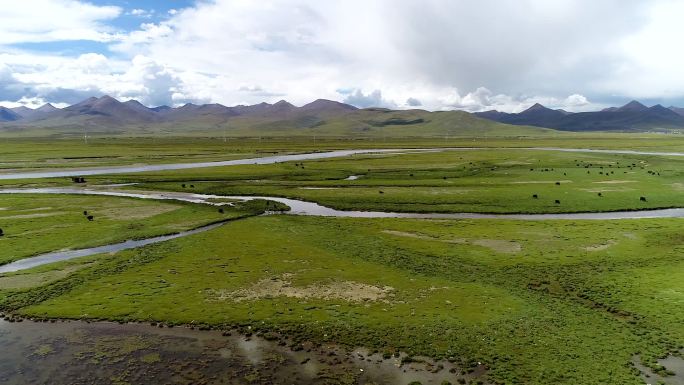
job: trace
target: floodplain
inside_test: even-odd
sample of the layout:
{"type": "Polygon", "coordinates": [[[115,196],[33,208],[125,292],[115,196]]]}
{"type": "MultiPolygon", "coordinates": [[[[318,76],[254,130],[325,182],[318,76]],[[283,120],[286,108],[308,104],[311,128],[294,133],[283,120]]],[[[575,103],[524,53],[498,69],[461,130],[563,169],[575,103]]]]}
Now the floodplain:
{"type": "MultiPolygon", "coordinates": [[[[9,322],[0,325],[0,333],[21,333],[18,328],[56,327],[94,321],[154,325],[154,330],[194,330],[211,336],[210,348],[180,352],[139,330],[113,332],[105,326],[86,327],[85,336],[101,335],[104,342],[122,338],[111,346],[91,346],[73,339],[70,348],[58,343],[65,337],[56,335],[26,342],[19,360],[54,362],[59,351],[60,365],[83,365],[111,354],[121,363],[107,380],[120,383],[141,381],[142,370],[178,361],[178,356],[209,357],[205,373],[192,366],[176,367],[175,382],[192,383],[193,373],[207,383],[283,383],[295,377],[299,383],[548,384],[605,384],[681,383],[683,373],[675,371],[684,343],[684,295],[682,218],[579,220],[340,218],[284,214],[262,201],[250,204],[231,198],[223,206],[167,200],[64,194],[0,194],[0,264],[47,252],[90,247],[188,230],[210,223],[226,222],[209,231],[112,254],[94,255],[0,275],[0,308],[9,322]],[[270,340],[252,349],[263,354],[258,363],[236,345],[270,340]],[[396,377],[385,372],[396,366],[398,373],[422,373],[396,377]],[[364,349],[363,359],[356,358],[356,349],[364,349]]],[[[410,213],[567,213],[626,211],[684,207],[684,156],[552,150],[548,147],[589,148],[589,140],[571,137],[479,140],[461,139],[422,141],[410,146],[403,140],[365,142],[284,140],[198,140],[186,162],[357,148],[434,149],[420,152],[402,151],[303,161],[124,174],[88,176],[84,185],[65,178],[0,181],[0,188],[71,187],[176,192],[230,196],[290,197],[337,209],[410,213]]],[[[139,152],[117,140],[85,146],[72,141],[63,152],[46,155],[53,163],[19,146],[3,173],[15,172],[21,162],[30,170],[176,162],[184,150],[180,142],[160,140],[142,143],[139,152]],[[62,158],[95,156],[98,144],[125,155],[74,163],[62,158]],[[149,146],[158,146],[163,157],[145,158],[149,146]]],[[[594,139],[593,149],[684,153],[681,139],[625,136],[594,139]]]]}

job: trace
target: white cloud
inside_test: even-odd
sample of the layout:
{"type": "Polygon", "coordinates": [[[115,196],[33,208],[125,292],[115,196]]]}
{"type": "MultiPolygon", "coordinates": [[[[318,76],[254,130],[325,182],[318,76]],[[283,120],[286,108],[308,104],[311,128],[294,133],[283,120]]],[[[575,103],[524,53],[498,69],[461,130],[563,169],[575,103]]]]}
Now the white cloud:
{"type": "Polygon", "coordinates": [[[109,64],[109,60],[102,54],[91,53],[80,55],[75,61],[75,67],[81,70],[85,73],[92,74],[107,74],[111,73],[111,68],[109,64]]]}
{"type": "Polygon", "coordinates": [[[422,102],[418,99],[411,97],[409,97],[406,101],[406,103],[405,104],[410,107],[417,107],[422,106],[422,102]]]}
{"type": "Polygon", "coordinates": [[[390,101],[383,99],[381,90],[375,90],[365,95],[362,90],[356,89],[355,91],[347,93],[343,101],[348,104],[350,104],[360,108],[375,107],[395,108],[398,105],[392,101],[390,101]]]}
{"type": "Polygon", "coordinates": [[[586,97],[582,95],[578,94],[572,94],[565,99],[563,104],[566,106],[571,107],[581,107],[589,105],[590,103],[586,97]]]}
{"type": "MultiPolygon", "coordinates": [[[[0,46],[0,99],[57,95],[71,99],[86,93],[108,93],[124,98],[136,98],[151,104],[209,101],[227,104],[247,104],[285,99],[300,105],[320,97],[346,101],[363,107],[372,105],[407,108],[521,111],[537,101],[550,107],[577,111],[597,108],[617,94],[635,98],[684,98],[684,55],[677,48],[684,30],[678,16],[684,13],[684,4],[674,1],[594,0],[485,0],[477,2],[438,0],[394,0],[321,2],[313,0],[283,0],[275,2],[235,0],[202,1],[189,8],[168,11],[168,20],[145,24],[125,34],[106,24],[123,12],[120,8],[94,5],[76,0],[29,0],[27,5],[9,7],[0,17],[0,45],[21,42],[54,41],[79,38],[108,43],[111,52],[69,56],[36,53],[0,46]]],[[[135,8],[127,13],[143,16],[150,12],[135,8]]]]}
{"type": "Polygon", "coordinates": [[[684,24],[681,19],[684,14],[684,3],[680,1],[650,2],[651,6],[644,14],[646,22],[636,28],[621,41],[620,48],[626,57],[598,83],[596,88],[598,92],[614,93],[636,98],[681,98],[684,94],[684,51],[680,48],[682,44],[681,38],[684,34],[684,24]]]}
{"type": "Polygon", "coordinates": [[[537,102],[550,108],[560,108],[565,110],[574,112],[581,111],[594,107],[585,96],[578,94],[573,94],[563,98],[536,96],[512,96],[504,94],[493,94],[488,88],[480,87],[474,91],[461,96],[456,88],[440,99],[443,109],[459,109],[474,112],[478,112],[490,110],[496,110],[504,112],[519,112],[525,110],[537,102]]]}
{"type": "Polygon", "coordinates": [[[144,18],[150,18],[154,15],[155,11],[153,10],[148,10],[137,8],[136,9],[132,9],[128,14],[130,15],[139,17],[144,18]]]}
{"type": "MultiPolygon", "coordinates": [[[[152,105],[180,103],[188,101],[207,101],[211,99],[194,90],[188,90],[182,74],[145,56],[136,56],[130,61],[111,60],[100,54],[91,53],[81,55],[74,59],[67,59],[56,56],[12,55],[0,55],[0,100],[10,101],[34,98],[55,102],[73,103],[92,95],[108,94],[121,99],[137,99],[144,103],[152,105]],[[20,92],[11,93],[14,88],[20,88],[20,92]],[[41,63],[31,66],[24,63],[41,63]]],[[[207,80],[190,73],[187,79],[188,83],[208,84],[207,80]]]]}
{"type": "Polygon", "coordinates": [[[109,6],[98,6],[85,2],[74,0],[27,0],[11,5],[5,6],[0,14],[0,45],[33,42],[46,42],[70,40],[89,40],[103,42],[113,41],[116,37],[112,28],[106,25],[105,22],[117,17],[122,11],[119,7],[109,6]]]}
{"type": "MultiPolygon", "coordinates": [[[[23,106],[28,107],[33,109],[38,108],[42,106],[48,102],[44,98],[36,97],[23,97],[16,101],[0,101],[0,106],[11,108],[23,106]]],[[[53,103],[53,107],[62,108],[69,105],[66,103],[53,103]]]]}
{"type": "Polygon", "coordinates": [[[582,92],[597,79],[596,61],[611,67],[621,56],[619,50],[612,48],[632,29],[642,7],[635,2],[560,1],[550,5],[544,1],[527,0],[522,7],[518,1],[504,0],[493,6],[486,1],[469,3],[432,0],[421,2],[381,0],[369,3],[356,0],[335,3],[306,0],[285,0],[278,2],[257,2],[218,0],[180,11],[167,21],[146,26],[130,35],[115,47],[121,53],[144,54],[181,71],[213,75],[215,80],[202,91],[213,100],[229,104],[241,101],[259,101],[234,92],[242,84],[259,84],[274,95],[283,95],[292,102],[302,104],[319,97],[343,99],[362,105],[374,103],[408,108],[407,98],[417,98],[426,109],[441,109],[447,107],[481,110],[487,107],[521,108],[529,98],[518,95],[548,95],[555,99],[582,92]],[[336,89],[379,90],[383,100],[373,100],[372,95],[340,95],[336,89]],[[454,88],[476,90],[466,94],[456,103],[449,101],[449,94],[454,88]],[[623,17],[612,17],[617,6],[622,8],[623,17]],[[577,28],[578,22],[589,27],[577,28]]]}

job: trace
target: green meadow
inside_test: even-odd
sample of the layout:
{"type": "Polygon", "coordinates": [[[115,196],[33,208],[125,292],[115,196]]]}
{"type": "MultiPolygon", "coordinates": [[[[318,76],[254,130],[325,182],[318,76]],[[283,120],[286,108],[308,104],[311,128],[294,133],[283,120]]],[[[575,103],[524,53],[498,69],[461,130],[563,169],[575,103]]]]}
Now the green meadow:
{"type": "Polygon", "coordinates": [[[140,239],[174,233],[195,228],[210,223],[254,214],[253,209],[246,207],[225,208],[223,213],[219,213],[217,208],[205,205],[195,205],[173,202],[111,197],[71,195],[13,194],[14,195],[0,194],[0,226],[4,234],[0,239],[0,264],[44,253],[61,250],[91,247],[120,242],[129,239],[140,239]],[[92,216],[93,220],[89,221],[86,216],[92,216]]]}
{"type": "Polygon", "coordinates": [[[191,162],[232,159],[278,153],[291,153],[340,149],[383,148],[482,147],[551,147],[640,150],[645,151],[681,151],[684,146],[684,139],[681,135],[600,133],[584,134],[541,130],[537,134],[506,135],[505,130],[491,137],[463,136],[405,137],[392,134],[385,138],[368,137],[321,137],[316,135],[284,137],[246,137],[238,138],[215,136],[173,137],[142,137],[138,138],[97,136],[89,137],[87,142],[77,137],[19,138],[3,137],[0,141],[0,173],[59,168],[84,168],[102,166],[191,162]]]}
{"type": "MultiPolygon", "coordinates": [[[[681,313],[676,305],[683,300],[684,280],[673,279],[672,271],[681,271],[682,244],[679,219],[658,220],[529,222],[506,220],[448,220],[340,219],[282,216],[242,219],[205,233],[100,259],[72,262],[69,276],[31,290],[4,290],[4,306],[27,316],[211,325],[217,327],[249,326],[256,331],[278,331],[299,341],[310,340],[451,359],[466,369],[484,361],[492,383],[561,384],[595,383],[636,384],[641,382],[630,362],[637,353],[648,363],[684,345],[681,313]]],[[[45,270],[22,273],[24,280],[43,278],[45,270]]]]}
{"type": "Polygon", "coordinates": [[[137,175],[90,178],[94,182],[138,182],[144,188],[230,195],[263,195],[302,199],[344,210],[422,212],[544,213],[598,211],[638,210],[684,206],[684,156],[672,156],[565,152],[517,149],[486,149],[482,150],[445,150],[435,152],[357,155],[348,157],[264,165],[248,165],[150,173],[137,175]],[[182,187],[184,181],[192,181],[194,188],[182,187]]]}
{"type": "MultiPolygon", "coordinates": [[[[308,217],[280,214],[261,215],[269,208],[262,202],[226,206],[223,214],[210,205],[124,198],[68,195],[0,195],[0,264],[54,250],[82,248],[180,231],[227,219],[227,223],[210,231],[113,254],[92,256],[0,275],[0,311],[30,318],[51,318],[156,323],[242,331],[262,335],[279,332],[295,350],[305,342],[339,344],[349,348],[365,347],[388,356],[398,352],[452,361],[466,373],[484,364],[487,370],[483,382],[495,384],[644,384],[634,363],[639,360],[668,380],[669,368],[661,367],[656,360],[684,349],[684,239],[681,218],[613,220],[558,220],[528,221],[505,219],[452,220],[308,217]],[[83,210],[94,216],[93,222],[86,219],[83,210]]],[[[275,139],[192,139],[184,151],[182,141],[168,138],[157,142],[99,138],[87,146],[71,140],[63,151],[51,151],[49,142],[38,143],[33,151],[26,140],[0,144],[1,151],[8,151],[4,170],[81,167],[85,157],[89,166],[221,160],[252,156],[350,148],[497,147],[491,148],[359,155],[333,159],[88,177],[87,184],[138,183],[121,189],[176,191],[225,195],[280,196],[314,201],[337,209],[415,212],[549,213],[610,211],[684,207],[684,157],[529,150],[523,147],[562,147],[684,152],[684,142],[677,138],[654,135],[568,135],[564,137],[405,140],[275,139]]],[[[5,180],[2,187],[73,185],[67,177],[41,180],[5,180]]]]}

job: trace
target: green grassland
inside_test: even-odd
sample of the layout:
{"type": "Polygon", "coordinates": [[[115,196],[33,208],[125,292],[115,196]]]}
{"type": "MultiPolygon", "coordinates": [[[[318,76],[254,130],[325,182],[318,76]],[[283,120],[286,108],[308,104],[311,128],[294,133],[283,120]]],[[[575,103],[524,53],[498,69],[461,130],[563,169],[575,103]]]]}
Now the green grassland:
{"type": "Polygon", "coordinates": [[[173,137],[90,137],[86,144],[82,139],[65,137],[51,138],[3,138],[0,142],[0,172],[25,171],[36,169],[69,168],[83,168],[103,166],[211,161],[232,159],[281,153],[290,153],[344,149],[389,148],[478,147],[552,147],[643,150],[648,151],[674,151],[684,152],[684,137],[679,135],[631,134],[598,133],[594,134],[566,133],[561,135],[483,136],[421,138],[403,137],[373,138],[353,137],[298,137],[228,138],[224,140],[221,136],[173,137]]]}
{"type": "Polygon", "coordinates": [[[439,152],[357,155],[350,157],[266,165],[254,165],[159,172],[121,177],[90,177],[92,183],[141,182],[140,188],[187,191],[228,195],[264,195],[303,199],[344,210],[371,210],[415,212],[555,213],[562,212],[636,210],[684,206],[684,157],[621,154],[583,153],[515,149],[497,150],[460,150],[439,152]],[[194,189],[181,188],[186,181],[192,182],[194,189]],[[352,175],[358,176],[357,180],[345,180],[352,175]]]}
{"type": "Polygon", "coordinates": [[[682,268],[681,219],[656,220],[531,222],[500,220],[454,220],[338,219],[283,216],[270,216],[234,221],[210,232],[118,254],[93,264],[92,258],[66,278],[31,290],[0,290],[4,308],[16,308],[27,316],[150,321],[250,327],[254,330],[279,331],[300,341],[309,339],[438,357],[450,357],[468,368],[479,361],[487,364],[493,382],[537,384],[636,384],[641,382],[630,362],[637,353],[653,366],[654,359],[684,345],[683,317],[676,304],[683,301],[684,281],[671,275],[682,268]]]}
{"type": "MultiPolygon", "coordinates": [[[[258,203],[239,206],[220,215],[215,207],[127,198],[23,194],[0,197],[0,226],[7,234],[0,239],[0,263],[62,248],[78,248],[179,231],[222,219],[236,219],[210,231],[111,255],[92,256],[0,276],[0,311],[18,313],[27,317],[156,322],[280,332],[297,343],[307,340],[449,359],[466,369],[485,363],[492,384],[641,384],[638,371],[631,363],[636,356],[661,373],[655,359],[684,349],[684,260],[682,218],[593,221],[442,220],[326,218],[283,215],[255,216],[266,209],[258,203]],[[91,223],[82,216],[85,209],[96,217],[91,223]]],[[[131,189],[172,190],[200,193],[266,195],[300,198],[342,209],[442,212],[546,213],[684,207],[684,157],[524,150],[520,147],[604,148],[684,152],[684,142],[672,135],[569,135],[565,136],[498,138],[355,140],[299,138],[222,140],[198,137],[185,143],[180,139],[95,139],[87,145],[68,140],[62,149],[48,141],[7,140],[0,144],[4,169],[34,169],[83,166],[82,158],[90,165],[109,165],[218,160],[247,156],[349,148],[510,147],[502,149],[364,155],[323,160],[88,177],[88,185],[132,182],[141,183],[131,189]]],[[[68,177],[45,180],[2,180],[2,186],[71,185],[68,177]]]]}
{"type": "Polygon", "coordinates": [[[130,239],[146,238],[158,235],[169,234],[198,227],[205,224],[255,213],[253,209],[245,206],[232,208],[226,207],[221,214],[215,207],[171,202],[111,197],[56,195],[40,195],[20,194],[18,195],[0,195],[0,227],[4,232],[4,236],[0,237],[0,264],[43,253],[66,249],[73,249],[104,245],[130,239]],[[95,217],[93,221],[88,221],[83,211],[95,217]]]}
{"type": "Polygon", "coordinates": [[[254,156],[258,156],[261,151],[269,152],[274,148],[283,148],[276,142],[267,144],[259,148],[246,141],[242,147],[215,140],[194,139],[134,139],[90,138],[87,144],[83,140],[57,139],[3,139],[0,145],[1,164],[0,171],[29,171],[35,169],[68,168],[86,168],[90,167],[165,163],[198,162],[217,160],[226,160],[254,156]]]}

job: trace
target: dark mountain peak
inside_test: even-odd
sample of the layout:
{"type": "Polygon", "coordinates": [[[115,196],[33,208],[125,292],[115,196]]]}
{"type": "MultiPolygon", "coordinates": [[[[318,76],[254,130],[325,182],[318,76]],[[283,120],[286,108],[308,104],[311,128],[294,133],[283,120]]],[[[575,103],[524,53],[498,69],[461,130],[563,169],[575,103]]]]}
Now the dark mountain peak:
{"type": "Polygon", "coordinates": [[[258,104],[252,105],[239,105],[232,108],[235,113],[239,115],[256,116],[267,114],[270,114],[274,112],[278,112],[278,109],[273,109],[274,106],[268,103],[263,102],[258,104]]]}
{"type": "Polygon", "coordinates": [[[132,99],[122,103],[123,105],[124,106],[130,110],[137,112],[135,113],[146,114],[155,113],[157,112],[153,110],[144,105],[138,101],[133,99],[132,99]]]}
{"type": "Polygon", "coordinates": [[[0,122],[6,122],[15,121],[21,119],[21,116],[15,112],[8,108],[0,106],[0,122]]]}
{"type": "Polygon", "coordinates": [[[537,104],[518,114],[505,114],[493,112],[478,113],[477,116],[504,123],[519,125],[527,125],[571,131],[643,131],[653,129],[668,129],[684,127],[684,115],[659,105],[654,106],[649,108],[636,101],[632,101],[621,107],[613,107],[593,112],[583,112],[571,113],[561,110],[553,110],[537,104]]]}
{"type": "Polygon", "coordinates": [[[54,112],[60,110],[49,104],[46,104],[36,109],[29,108],[25,106],[16,107],[11,109],[13,112],[20,116],[22,120],[38,120],[50,117],[54,112]]]}
{"type": "Polygon", "coordinates": [[[282,107],[286,106],[289,107],[293,107],[295,106],[284,100],[279,100],[279,101],[272,105],[275,107],[282,107]]]}
{"type": "Polygon", "coordinates": [[[666,108],[660,104],[657,104],[649,108],[648,109],[652,111],[671,111],[667,108],[666,108]]]}
{"type": "Polygon", "coordinates": [[[552,110],[544,106],[539,103],[536,103],[530,107],[522,112],[520,113],[535,112],[541,111],[545,111],[552,110]]]}
{"type": "Polygon", "coordinates": [[[99,100],[98,99],[97,97],[90,97],[78,103],[72,105],[66,108],[67,109],[76,109],[81,107],[90,106],[99,100]]]}
{"type": "Polygon", "coordinates": [[[351,111],[359,109],[353,106],[335,101],[324,99],[318,99],[301,107],[301,110],[308,111],[351,111]]]}
{"type": "Polygon", "coordinates": [[[18,107],[10,108],[10,110],[11,110],[22,117],[26,117],[34,113],[36,111],[32,109],[25,106],[20,106],[18,107]]]}
{"type": "Polygon", "coordinates": [[[633,100],[623,106],[616,109],[615,111],[621,112],[628,111],[643,111],[648,109],[648,107],[647,107],[641,103],[635,100],[633,100]]]}
{"type": "Polygon", "coordinates": [[[271,110],[277,112],[288,112],[296,109],[296,107],[290,103],[284,100],[280,100],[271,106],[271,110]]]}
{"type": "Polygon", "coordinates": [[[210,104],[204,104],[197,107],[198,112],[199,111],[213,113],[223,113],[228,112],[232,109],[224,105],[217,103],[212,103],[210,104]]]}
{"type": "Polygon", "coordinates": [[[163,109],[163,106],[155,108],[152,110],[160,112],[164,119],[169,120],[181,120],[185,121],[195,119],[209,119],[216,122],[221,121],[231,116],[237,115],[234,109],[218,103],[204,104],[199,105],[192,103],[187,103],[179,107],[163,109]]]}
{"type": "Polygon", "coordinates": [[[157,106],[150,109],[156,112],[162,112],[167,111],[173,109],[169,106],[165,105],[160,105],[162,106],[157,106]]]}
{"type": "Polygon", "coordinates": [[[657,104],[647,109],[646,113],[650,116],[668,119],[673,120],[671,119],[677,120],[681,119],[681,115],[676,112],[670,109],[666,108],[660,104],[657,104]]]}
{"type": "Polygon", "coordinates": [[[204,115],[222,116],[229,115],[236,115],[236,112],[232,109],[221,104],[217,103],[213,103],[211,104],[205,104],[201,105],[196,108],[197,113],[204,115]]]}
{"type": "Polygon", "coordinates": [[[568,114],[564,111],[555,110],[548,108],[538,103],[536,103],[530,107],[517,115],[524,117],[541,117],[545,119],[558,117],[563,116],[568,114]]]}
{"type": "Polygon", "coordinates": [[[148,108],[142,104],[138,101],[134,99],[132,99],[125,102],[124,103],[124,104],[132,106],[141,107],[143,107],[148,108]]]}
{"type": "Polygon", "coordinates": [[[93,107],[107,106],[111,106],[121,105],[125,104],[118,101],[118,100],[108,95],[105,95],[98,99],[93,103],[92,102],[93,107]]]}
{"type": "Polygon", "coordinates": [[[679,115],[684,116],[684,108],[677,107],[673,106],[670,106],[668,109],[674,112],[679,115]]]}
{"type": "Polygon", "coordinates": [[[43,113],[52,112],[58,110],[58,108],[54,107],[51,103],[47,103],[42,106],[36,109],[35,111],[40,112],[45,112],[43,113]]]}
{"type": "Polygon", "coordinates": [[[203,104],[199,106],[197,106],[199,110],[208,111],[221,111],[226,110],[229,108],[219,103],[211,103],[209,104],[203,104]]]}
{"type": "Polygon", "coordinates": [[[67,107],[60,111],[60,115],[64,117],[71,117],[93,121],[93,119],[101,119],[108,124],[118,124],[148,122],[156,120],[156,116],[155,112],[136,101],[132,100],[123,103],[108,95],[105,95],[99,98],[89,98],[77,104],[67,107]]]}

